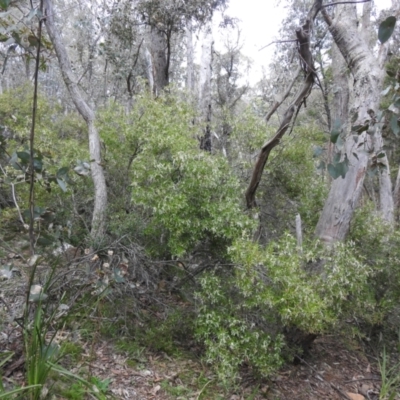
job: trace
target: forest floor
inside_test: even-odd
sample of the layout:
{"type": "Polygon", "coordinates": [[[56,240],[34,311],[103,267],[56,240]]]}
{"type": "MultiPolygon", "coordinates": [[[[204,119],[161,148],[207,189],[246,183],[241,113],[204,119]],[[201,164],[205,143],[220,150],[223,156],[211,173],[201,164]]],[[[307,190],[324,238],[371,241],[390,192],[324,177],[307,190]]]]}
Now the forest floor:
{"type": "MultiPolygon", "coordinates": [[[[379,354],[378,346],[375,354],[370,344],[340,336],[330,335],[317,338],[309,352],[298,365],[291,364],[284,367],[270,380],[258,380],[244,369],[240,383],[236,388],[227,388],[218,382],[217,376],[213,372],[201,359],[200,352],[185,350],[179,353],[169,355],[162,351],[152,351],[134,342],[130,343],[123,337],[102,335],[100,328],[96,334],[87,335],[75,334],[80,329],[70,327],[58,332],[55,339],[63,349],[63,342],[69,343],[65,357],[61,362],[69,371],[97,384],[93,386],[93,392],[104,393],[104,398],[128,399],[191,400],[257,400],[261,399],[280,400],[315,400],[319,399],[376,400],[385,398],[380,394],[381,389],[388,390],[387,383],[383,382],[378,360],[379,354]]],[[[24,358],[22,330],[17,320],[21,312],[28,275],[22,261],[18,262],[14,253],[0,257],[1,265],[10,265],[10,258],[13,258],[13,273],[7,275],[7,270],[0,281],[0,375],[7,390],[25,384],[24,358]],[[1,368],[2,355],[11,351],[15,356],[1,368]]],[[[52,373],[49,382],[53,392],[59,392],[51,399],[89,399],[94,397],[86,392],[79,384],[71,384],[71,380],[61,379],[52,373]]],[[[392,345],[393,353],[397,353],[396,342],[392,345]]],[[[390,400],[400,399],[399,394],[390,400]]],[[[100,317],[97,324],[101,324],[100,317]]]]}

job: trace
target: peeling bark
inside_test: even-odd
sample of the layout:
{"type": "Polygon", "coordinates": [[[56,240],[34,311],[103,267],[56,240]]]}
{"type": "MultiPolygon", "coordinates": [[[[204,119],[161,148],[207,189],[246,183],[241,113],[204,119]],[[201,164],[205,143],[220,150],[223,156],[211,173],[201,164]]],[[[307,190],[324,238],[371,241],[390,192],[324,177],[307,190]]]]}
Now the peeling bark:
{"type": "Polygon", "coordinates": [[[104,235],[107,203],[107,192],[104,172],[101,163],[101,153],[100,138],[97,130],[95,126],[95,113],[85,100],[76,82],[76,77],[72,70],[70,60],[67,51],[60,34],[56,27],[54,19],[55,14],[51,0],[44,0],[44,4],[46,9],[46,16],[45,23],[48,34],[55,50],[62,76],[65,84],[78,111],[86,123],[88,128],[89,150],[91,161],[91,174],[94,185],[95,194],[94,195],[94,206],[92,220],[91,234],[92,238],[99,238],[104,235]]]}
{"type": "Polygon", "coordinates": [[[316,228],[316,235],[328,243],[344,239],[350,229],[350,223],[361,194],[370,156],[374,154],[374,143],[380,143],[381,133],[375,118],[379,107],[380,95],[383,82],[384,72],[378,61],[370,50],[364,36],[360,35],[349,14],[345,13],[340,19],[331,20],[326,11],[322,10],[323,15],[335,42],[345,59],[354,79],[352,106],[350,112],[353,118],[353,132],[348,132],[345,144],[345,152],[349,162],[349,169],[344,178],[339,178],[333,181],[327,200],[316,228]]]}

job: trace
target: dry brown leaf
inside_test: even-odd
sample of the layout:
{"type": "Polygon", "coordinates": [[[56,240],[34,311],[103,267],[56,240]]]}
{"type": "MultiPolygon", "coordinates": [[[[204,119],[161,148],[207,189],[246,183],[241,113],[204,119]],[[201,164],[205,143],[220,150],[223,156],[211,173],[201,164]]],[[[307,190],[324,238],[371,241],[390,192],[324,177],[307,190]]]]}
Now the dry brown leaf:
{"type": "Polygon", "coordinates": [[[348,397],[352,400],[365,400],[365,397],[362,395],[349,392],[346,393],[348,397]]]}
{"type": "Polygon", "coordinates": [[[151,393],[154,395],[158,394],[157,393],[161,388],[161,386],[160,385],[156,385],[152,390],[151,393]]]}

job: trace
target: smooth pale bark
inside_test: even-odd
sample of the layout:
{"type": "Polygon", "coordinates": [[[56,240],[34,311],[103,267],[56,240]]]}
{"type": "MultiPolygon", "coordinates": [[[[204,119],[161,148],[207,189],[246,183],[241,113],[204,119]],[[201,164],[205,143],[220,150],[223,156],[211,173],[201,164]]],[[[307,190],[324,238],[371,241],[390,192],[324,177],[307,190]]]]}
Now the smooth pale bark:
{"type": "Polygon", "coordinates": [[[396,180],[395,187],[393,194],[394,202],[394,208],[396,212],[397,216],[398,216],[400,208],[400,168],[399,168],[396,180]]]}
{"type": "Polygon", "coordinates": [[[207,151],[211,151],[212,147],[211,136],[211,93],[212,61],[213,41],[211,21],[204,27],[204,34],[202,44],[201,60],[199,80],[199,97],[200,109],[202,120],[205,124],[204,132],[203,136],[200,140],[200,148],[207,151]]]}
{"type": "Polygon", "coordinates": [[[378,60],[370,50],[364,36],[358,32],[349,13],[344,13],[340,19],[331,20],[328,14],[322,9],[323,15],[334,40],[342,54],[352,74],[354,81],[351,115],[353,119],[353,126],[358,126],[358,132],[348,132],[345,144],[345,152],[349,161],[349,169],[344,178],[340,177],[333,181],[327,200],[316,228],[316,235],[327,243],[343,240],[349,231],[350,223],[361,194],[370,156],[374,155],[374,145],[371,139],[374,134],[376,143],[381,134],[376,122],[375,117],[379,108],[380,94],[382,87],[384,71],[380,66],[378,60]]]}
{"type": "Polygon", "coordinates": [[[155,89],[154,88],[154,81],[153,66],[152,57],[150,52],[148,48],[146,46],[145,53],[146,73],[147,78],[149,86],[150,93],[154,93],[155,89]]]}
{"type": "Polygon", "coordinates": [[[375,155],[384,154],[384,156],[376,160],[379,162],[379,209],[381,218],[389,224],[393,226],[394,224],[394,200],[393,196],[390,169],[388,158],[383,148],[383,139],[380,131],[378,136],[378,134],[374,134],[374,145],[375,155]]]}
{"type": "Polygon", "coordinates": [[[189,92],[193,93],[194,89],[194,82],[193,78],[194,72],[194,49],[193,42],[192,21],[188,17],[186,27],[186,55],[187,59],[186,82],[186,87],[189,92]]]}
{"type": "Polygon", "coordinates": [[[92,238],[99,238],[104,235],[107,203],[107,191],[104,173],[101,163],[101,153],[100,138],[97,130],[95,126],[95,114],[84,98],[76,82],[76,77],[72,70],[70,60],[67,51],[60,34],[56,27],[54,19],[55,14],[51,0],[44,0],[46,15],[45,23],[48,34],[55,50],[62,76],[65,84],[78,111],[85,121],[88,128],[89,150],[91,161],[91,174],[94,185],[94,205],[92,221],[91,234],[92,238]]]}
{"type": "MultiPolygon", "coordinates": [[[[349,120],[350,85],[348,70],[346,63],[342,55],[334,41],[331,48],[332,65],[331,63],[333,84],[332,87],[332,103],[331,107],[332,127],[334,129],[340,129],[341,135],[346,132],[349,125],[349,120]]],[[[355,5],[338,5],[335,9],[335,17],[340,19],[343,13],[349,13],[348,18],[352,18],[354,25],[357,25],[357,15],[355,5]]],[[[329,141],[328,156],[328,163],[331,163],[335,152],[335,145],[329,141]]]]}
{"type": "Polygon", "coordinates": [[[297,113],[299,109],[309,94],[314,83],[315,73],[314,63],[310,48],[310,39],[313,26],[313,22],[321,7],[322,0],[316,0],[308,15],[306,22],[303,26],[296,29],[296,34],[298,42],[300,60],[305,76],[304,81],[297,93],[294,99],[285,112],[281,123],[274,137],[266,142],[262,147],[253,170],[252,176],[248,187],[246,191],[246,204],[249,209],[257,206],[255,197],[266,163],[273,148],[277,146],[285,133],[288,129],[293,118],[297,113]]]}

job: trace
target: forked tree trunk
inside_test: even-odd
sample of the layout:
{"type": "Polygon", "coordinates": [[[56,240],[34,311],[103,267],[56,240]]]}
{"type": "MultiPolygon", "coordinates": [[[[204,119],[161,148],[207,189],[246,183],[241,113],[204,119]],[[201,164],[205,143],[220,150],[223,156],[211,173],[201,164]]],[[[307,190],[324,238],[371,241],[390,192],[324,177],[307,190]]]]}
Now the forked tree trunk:
{"type": "MultiPolygon", "coordinates": [[[[332,21],[326,11],[322,10],[323,15],[335,42],[345,59],[354,80],[352,106],[350,112],[353,121],[351,130],[347,135],[345,143],[345,151],[349,164],[349,169],[344,178],[339,178],[333,181],[327,200],[316,228],[316,235],[327,243],[343,240],[349,231],[350,223],[361,194],[369,160],[377,150],[373,145],[381,142],[381,134],[379,125],[375,119],[378,112],[384,73],[378,59],[374,56],[365,40],[365,36],[358,32],[349,13],[344,13],[340,19],[336,18],[332,21]]],[[[382,161],[387,162],[386,155],[382,161]]]]}
{"type": "Polygon", "coordinates": [[[91,162],[91,173],[94,185],[95,194],[94,195],[94,205],[92,221],[91,236],[94,238],[99,238],[104,235],[107,203],[107,191],[103,168],[101,165],[101,151],[99,134],[95,126],[95,113],[87,103],[84,98],[76,82],[77,79],[72,70],[70,60],[64,44],[60,34],[56,27],[54,19],[54,9],[51,0],[44,0],[46,15],[45,23],[48,34],[55,50],[64,82],[78,111],[85,121],[88,128],[89,150],[91,162]]]}

